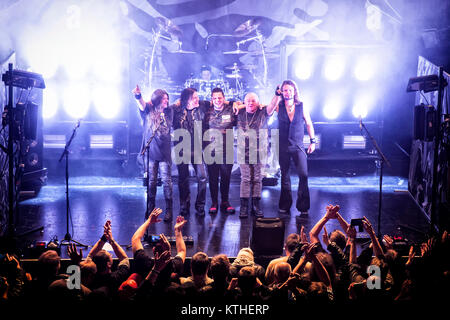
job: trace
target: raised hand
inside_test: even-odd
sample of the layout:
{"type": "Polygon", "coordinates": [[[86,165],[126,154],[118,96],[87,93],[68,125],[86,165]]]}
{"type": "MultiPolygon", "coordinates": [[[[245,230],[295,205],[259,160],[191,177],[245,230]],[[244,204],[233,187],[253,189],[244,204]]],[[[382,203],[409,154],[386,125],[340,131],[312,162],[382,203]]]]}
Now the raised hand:
{"type": "Polygon", "coordinates": [[[141,91],[139,86],[137,84],[136,86],[132,91],[133,94],[136,95],[141,94],[141,91]]]}
{"type": "Polygon", "coordinates": [[[339,212],[340,208],[340,206],[338,205],[331,205],[331,204],[326,207],[326,212],[325,217],[328,219],[337,219],[337,213],[339,212]]]}
{"type": "Polygon", "coordinates": [[[363,227],[365,230],[369,235],[373,235],[374,233],[373,227],[372,226],[369,220],[364,216],[363,219],[363,227]]]}
{"type": "Polygon", "coordinates": [[[318,243],[312,243],[311,245],[310,243],[304,252],[305,260],[311,262],[315,253],[314,252],[315,248],[317,244],[318,243]]]}
{"type": "Polygon", "coordinates": [[[108,242],[111,242],[113,239],[111,225],[111,221],[109,220],[107,220],[104,226],[104,234],[106,237],[108,242]]]}
{"type": "Polygon", "coordinates": [[[169,262],[171,257],[170,251],[164,250],[160,255],[157,251],[155,254],[155,260],[154,269],[156,269],[158,271],[162,271],[169,262]]]}
{"type": "Polygon", "coordinates": [[[385,235],[384,234],[383,239],[385,243],[386,249],[390,250],[393,249],[393,241],[394,243],[393,238],[388,235],[385,235]]]}
{"type": "Polygon", "coordinates": [[[150,224],[154,224],[155,223],[163,221],[157,217],[162,213],[162,209],[158,208],[154,208],[149,216],[148,221],[149,219],[150,224]]]}
{"type": "Polygon", "coordinates": [[[160,236],[160,241],[159,241],[162,246],[162,247],[164,251],[168,251],[171,252],[171,247],[170,243],[167,238],[166,238],[164,234],[161,233],[160,236]]]}
{"type": "Polygon", "coordinates": [[[185,220],[183,216],[178,216],[176,219],[176,223],[174,227],[174,229],[176,232],[180,232],[182,228],[187,222],[187,220],[185,220]]]}
{"type": "Polygon", "coordinates": [[[408,256],[408,261],[407,259],[406,266],[407,266],[411,264],[415,257],[415,249],[413,245],[410,248],[408,256]]]}
{"type": "Polygon", "coordinates": [[[303,243],[309,243],[309,241],[307,236],[305,232],[304,231],[304,226],[302,226],[300,232],[300,241],[303,243]]]}
{"type": "Polygon", "coordinates": [[[72,243],[68,245],[67,249],[67,253],[72,262],[77,265],[81,262],[83,255],[81,247],[79,252],[77,252],[77,248],[75,244],[73,243],[72,243]]]}

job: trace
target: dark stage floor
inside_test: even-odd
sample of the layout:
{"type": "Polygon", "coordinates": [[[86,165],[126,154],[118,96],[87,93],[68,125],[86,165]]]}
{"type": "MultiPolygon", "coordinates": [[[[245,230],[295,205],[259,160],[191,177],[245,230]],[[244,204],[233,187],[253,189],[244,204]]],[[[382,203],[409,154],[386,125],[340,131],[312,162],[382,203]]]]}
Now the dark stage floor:
{"type": "MultiPolygon", "coordinates": [[[[139,178],[109,177],[90,175],[70,177],[70,200],[71,222],[69,231],[76,240],[91,246],[99,239],[103,231],[102,226],[106,220],[111,220],[114,238],[122,245],[129,245],[133,234],[143,221],[144,217],[146,198],[145,188],[139,178]]],[[[327,204],[340,204],[341,214],[349,223],[352,218],[367,216],[377,231],[379,177],[375,168],[359,172],[355,170],[341,170],[334,168],[328,163],[325,170],[311,166],[309,183],[311,196],[310,218],[295,223],[298,212],[292,210],[291,215],[281,216],[286,226],[285,235],[299,231],[302,223],[308,232],[323,214],[327,204]]],[[[239,220],[238,213],[231,215],[220,213],[214,216],[207,215],[203,218],[197,218],[192,207],[191,215],[183,233],[193,237],[193,245],[187,247],[189,257],[198,251],[203,251],[212,256],[219,253],[223,253],[235,258],[240,248],[249,246],[253,218],[239,220]]],[[[19,206],[17,232],[21,233],[38,226],[44,226],[44,231],[30,234],[20,242],[23,247],[34,240],[48,241],[56,235],[60,241],[66,233],[66,216],[65,187],[63,177],[50,177],[47,185],[43,187],[37,197],[22,201],[19,206]]],[[[429,228],[428,221],[407,192],[407,180],[400,175],[387,173],[384,178],[383,189],[383,208],[381,220],[381,233],[391,235],[400,224],[403,228],[406,238],[418,242],[424,236],[419,232],[427,232],[429,228]]],[[[278,216],[279,185],[263,187],[262,202],[266,218],[278,216]]],[[[163,233],[173,235],[173,223],[162,222],[149,228],[151,234],[163,233]]],[[[239,209],[239,179],[233,179],[231,186],[231,203],[239,209]]],[[[178,189],[175,181],[174,186],[174,210],[178,213],[178,189]]],[[[164,208],[164,201],[161,186],[158,190],[157,205],[164,208]]],[[[329,232],[339,227],[336,221],[331,221],[326,225],[329,232]]],[[[193,180],[191,187],[191,194],[196,195],[196,185],[193,180]]],[[[297,179],[292,177],[293,187],[296,191],[297,179]]],[[[208,194],[207,209],[210,204],[208,194]]],[[[128,248],[127,253],[132,256],[131,252],[128,248]]]]}

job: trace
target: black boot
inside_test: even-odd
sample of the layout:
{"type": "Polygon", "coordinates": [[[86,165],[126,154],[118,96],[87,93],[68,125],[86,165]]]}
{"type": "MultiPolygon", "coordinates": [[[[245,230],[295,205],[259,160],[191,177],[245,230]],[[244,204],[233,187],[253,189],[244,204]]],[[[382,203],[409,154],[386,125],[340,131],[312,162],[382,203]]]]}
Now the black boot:
{"type": "Polygon", "coordinates": [[[246,218],[248,217],[249,199],[250,198],[240,198],[240,211],[239,218],[246,218]]]}
{"type": "Polygon", "coordinates": [[[253,198],[252,199],[252,214],[254,215],[258,218],[259,217],[264,217],[264,215],[260,207],[260,199],[259,197],[255,197],[253,198]]]}
{"type": "Polygon", "coordinates": [[[168,222],[172,220],[173,213],[172,212],[172,200],[170,199],[171,200],[166,199],[166,210],[165,215],[163,220],[164,222],[168,222]]]}

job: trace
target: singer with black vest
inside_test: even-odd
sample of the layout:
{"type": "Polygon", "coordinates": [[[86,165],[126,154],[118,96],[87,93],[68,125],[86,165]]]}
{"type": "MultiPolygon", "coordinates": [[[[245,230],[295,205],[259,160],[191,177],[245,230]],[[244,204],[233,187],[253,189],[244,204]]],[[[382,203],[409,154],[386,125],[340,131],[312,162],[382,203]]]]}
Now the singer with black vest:
{"type": "Polygon", "coordinates": [[[285,80],[280,87],[276,90],[275,95],[268,107],[268,115],[276,110],[278,115],[279,137],[279,161],[281,173],[281,190],[279,204],[279,213],[284,214],[289,214],[293,202],[291,193],[290,166],[292,160],[295,166],[296,173],[299,179],[296,206],[297,210],[301,212],[301,216],[307,216],[310,205],[310,197],[308,183],[307,160],[307,154],[314,152],[316,141],[313,124],[308,110],[300,100],[298,88],[294,81],[290,80],[285,80]],[[310,138],[310,145],[305,153],[303,142],[305,125],[310,138]]]}
{"type": "Polygon", "coordinates": [[[172,108],[168,107],[169,97],[167,92],[159,88],[153,92],[150,101],[145,103],[138,85],[132,92],[137,100],[141,118],[143,122],[143,135],[141,151],[138,161],[144,168],[145,173],[148,173],[148,207],[146,213],[146,219],[155,206],[155,201],[157,189],[157,184],[158,172],[160,172],[162,181],[166,207],[164,222],[172,221],[173,201],[171,170],[172,161],[171,156],[171,128],[173,120],[173,112],[172,108]],[[148,152],[143,152],[150,138],[152,139],[148,147],[148,152]]]}

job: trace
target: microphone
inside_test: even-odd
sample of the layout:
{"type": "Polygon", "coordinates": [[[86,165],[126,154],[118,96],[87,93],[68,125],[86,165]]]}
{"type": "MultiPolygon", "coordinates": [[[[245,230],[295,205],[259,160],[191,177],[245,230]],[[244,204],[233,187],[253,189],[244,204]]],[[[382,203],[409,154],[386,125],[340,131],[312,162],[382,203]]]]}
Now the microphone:
{"type": "Polygon", "coordinates": [[[362,118],[360,115],[359,117],[359,126],[361,131],[363,126],[362,120],[362,118]]]}
{"type": "Polygon", "coordinates": [[[165,116],[164,112],[161,112],[160,115],[161,122],[165,125],[164,126],[168,127],[165,117],[165,116]]]}

